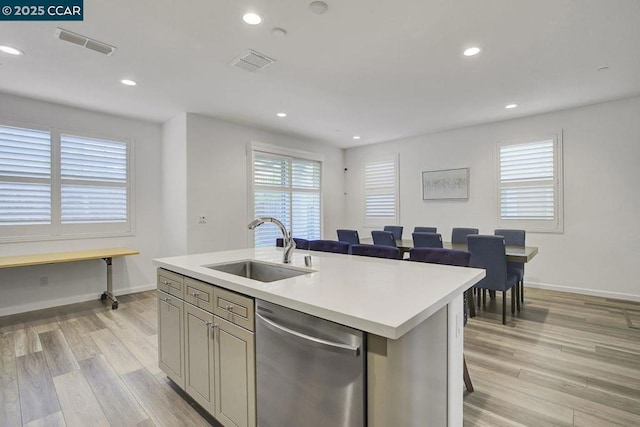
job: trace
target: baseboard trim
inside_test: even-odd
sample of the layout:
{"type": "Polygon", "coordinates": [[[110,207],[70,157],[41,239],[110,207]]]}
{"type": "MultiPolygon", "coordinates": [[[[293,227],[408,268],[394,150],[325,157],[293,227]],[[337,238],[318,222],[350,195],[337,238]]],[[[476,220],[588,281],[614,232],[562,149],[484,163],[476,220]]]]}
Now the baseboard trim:
{"type": "Polygon", "coordinates": [[[525,286],[533,288],[549,290],[586,295],[606,298],[613,299],[640,302],[640,295],[637,295],[621,293],[605,291],[589,289],[564,286],[535,282],[531,282],[525,281],[525,286]]]}
{"type": "MultiPolygon", "coordinates": [[[[16,306],[0,308],[0,316],[4,316],[51,308],[77,303],[85,302],[93,300],[99,300],[102,292],[98,293],[90,293],[43,301],[16,306]]],[[[156,289],[157,285],[154,283],[148,285],[144,285],[122,289],[115,290],[116,296],[124,295],[151,290],[156,289]]]]}

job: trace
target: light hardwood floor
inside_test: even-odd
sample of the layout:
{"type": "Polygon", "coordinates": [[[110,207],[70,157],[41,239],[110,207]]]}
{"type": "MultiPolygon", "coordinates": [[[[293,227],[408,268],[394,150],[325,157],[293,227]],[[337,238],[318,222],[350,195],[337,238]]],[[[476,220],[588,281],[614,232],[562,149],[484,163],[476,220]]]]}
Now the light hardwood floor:
{"type": "MultiPolygon", "coordinates": [[[[526,288],[524,309],[514,317],[509,315],[506,326],[501,325],[501,300],[490,301],[467,325],[465,332],[465,355],[475,390],[464,397],[464,426],[640,426],[640,304],[526,288]]],[[[157,366],[156,300],[153,291],[120,297],[120,309],[113,311],[96,301],[0,318],[0,426],[205,426],[218,424],[164,376],[157,366]]]]}

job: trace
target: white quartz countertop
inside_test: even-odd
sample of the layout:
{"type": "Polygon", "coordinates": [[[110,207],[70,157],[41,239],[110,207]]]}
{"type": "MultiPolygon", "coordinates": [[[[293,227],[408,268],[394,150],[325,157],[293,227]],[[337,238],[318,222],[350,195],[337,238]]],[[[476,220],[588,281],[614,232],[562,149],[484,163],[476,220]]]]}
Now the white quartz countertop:
{"type": "Polygon", "coordinates": [[[265,283],[210,269],[205,266],[243,260],[255,260],[282,265],[282,248],[257,248],[198,254],[155,259],[154,264],[159,267],[240,293],[313,315],[391,339],[397,339],[449,303],[455,297],[476,283],[485,276],[485,270],[396,260],[298,250],[294,251],[291,267],[307,270],[312,273],[291,278],[265,283]],[[313,267],[305,267],[304,255],[312,255],[313,267]]]}

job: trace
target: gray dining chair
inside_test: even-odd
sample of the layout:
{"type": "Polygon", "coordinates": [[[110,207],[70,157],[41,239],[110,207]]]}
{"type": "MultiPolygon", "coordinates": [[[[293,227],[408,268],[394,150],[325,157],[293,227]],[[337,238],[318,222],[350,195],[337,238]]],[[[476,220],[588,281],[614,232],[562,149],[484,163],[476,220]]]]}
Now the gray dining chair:
{"type": "Polygon", "coordinates": [[[451,236],[451,243],[467,243],[467,235],[477,235],[480,231],[476,228],[453,228],[451,236]]]}
{"type": "Polygon", "coordinates": [[[309,243],[309,250],[316,251],[336,253],[348,254],[351,245],[349,243],[337,241],[327,240],[310,240],[309,243]]]}
{"type": "MultiPolygon", "coordinates": [[[[506,246],[518,246],[523,247],[527,245],[525,244],[526,238],[526,231],[517,229],[496,229],[494,232],[495,235],[499,235],[504,237],[506,246]]],[[[520,302],[524,303],[524,271],[525,265],[523,263],[508,261],[507,266],[508,271],[515,273],[518,277],[520,302]]]]}
{"type": "Polygon", "coordinates": [[[392,232],[388,231],[373,230],[371,233],[374,245],[382,245],[386,246],[397,247],[396,241],[395,237],[392,232]]]}
{"type": "MultiPolygon", "coordinates": [[[[505,246],[505,241],[502,236],[488,235],[468,235],[468,250],[471,254],[469,265],[471,267],[481,268],[485,269],[486,276],[473,286],[478,289],[498,291],[502,291],[502,324],[506,324],[506,292],[511,290],[511,313],[515,313],[516,294],[518,289],[517,284],[517,274],[507,272],[507,266],[505,246]]],[[[480,292],[478,292],[478,310],[480,307],[480,292]]]]}
{"type": "Polygon", "coordinates": [[[435,227],[428,227],[416,226],[413,231],[414,233],[416,232],[420,232],[437,233],[437,228],[435,227]]]}
{"type": "Polygon", "coordinates": [[[442,248],[443,244],[441,234],[437,233],[427,232],[412,232],[413,244],[414,248],[442,248]]]}
{"type": "Polygon", "coordinates": [[[357,230],[345,229],[338,229],[337,231],[338,241],[345,242],[346,242],[353,245],[354,244],[360,244],[360,241],[359,236],[357,230]]]}
{"type": "Polygon", "coordinates": [[[388,231],[393,233],[395,239],[397,240],[401,240],[402,238],[403,230],[403,226],[399,226],[387,225],[389,226],[384,226],[384,231],[388,231]]]}
{"type": "Polygon", "coordinates": [[[360,244],[356,245],[352,245],[351,250],[352,255],[366,256],[371,257],[393,259],[400,259],[401,255],[401,251],[396,247],[387,246],[379,245],[371,245],[360,244]]]}

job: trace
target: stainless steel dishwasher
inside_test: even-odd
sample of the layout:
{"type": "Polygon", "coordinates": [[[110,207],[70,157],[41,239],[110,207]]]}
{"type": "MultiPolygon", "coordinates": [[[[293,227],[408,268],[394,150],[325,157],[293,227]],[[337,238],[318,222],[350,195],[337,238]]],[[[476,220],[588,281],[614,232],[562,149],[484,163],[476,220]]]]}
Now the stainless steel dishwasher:
{"type": "Polygon", "coordinates": [[[362,427],[366,426],[365,379],[366,342],[364,332],[261,300],[256,300],[257,407],[258,427],[362,427]]]}

